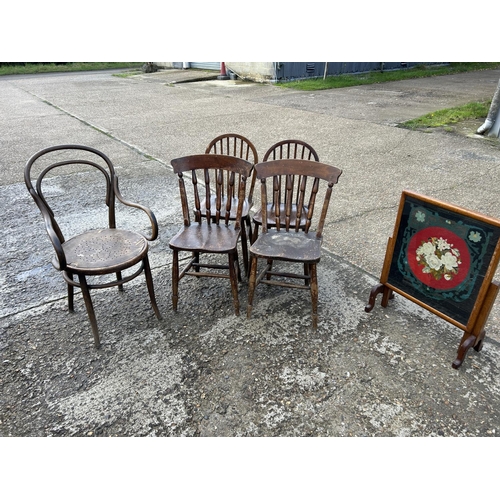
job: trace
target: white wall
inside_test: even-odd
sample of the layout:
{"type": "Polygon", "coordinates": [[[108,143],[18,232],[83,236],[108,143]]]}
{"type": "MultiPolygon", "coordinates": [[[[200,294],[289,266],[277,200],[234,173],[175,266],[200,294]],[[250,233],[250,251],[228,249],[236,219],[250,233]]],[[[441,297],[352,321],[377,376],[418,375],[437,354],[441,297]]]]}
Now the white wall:
{"type": "Polygon", "coordinates": [[[230,70],[237,74],[240,78],[244,78],[259,82],[264,82],[276,79],[275,78],[275,74],[273,62],[225,62],[226,70],[230,70]]]}

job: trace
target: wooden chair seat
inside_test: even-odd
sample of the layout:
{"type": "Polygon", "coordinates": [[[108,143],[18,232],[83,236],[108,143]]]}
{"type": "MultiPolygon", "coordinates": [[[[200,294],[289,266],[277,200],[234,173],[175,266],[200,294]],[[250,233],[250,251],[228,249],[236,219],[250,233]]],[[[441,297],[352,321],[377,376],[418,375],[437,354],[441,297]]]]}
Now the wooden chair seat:
{"type": "Polygon", "coordinates": [[[240,233],[240,229],[229,226],[215,224],[205,225],[193,225],[182,228],[171,240],[169,244],[170,248],[185,251],[193,251],[207,253],[226,253],[235,249],[237,244],[240,233]]]}
{"type": "Polygon", "coordinates": [[[93,230],[73,237],[62,244],[66,257],[67,270],[76,273],[84,273],[88,275],[100,275],[120,271],[132,266],[141,261],[148,252],[148,242],[141,234],[127,230],[106,228],[106,229],[93,230]]]}
{"type": "Polygon", "coordinates": [[[278,260],[303,262],[308,263],[319,262],[321,255],[321,251],[322,239],[316,237],[316,233],[312,232],[307,233],[301,232],[271,231],[260,235],[256,242],[252,245],[251,250],[252,254],[259,258],[278,260]]]}
{"type": "MultiPolygon", "coordinates": [[[[275,208],[273,204],[267,204],[267,223],[269,228],[276,227],[275,208]]],[[[302,209],[300,218],[298,226],[301,228],[305,227],[307,220],[307,207],[303,207],[302,209]]],[[[283,226],[286,224],[286,217],[285,204],[281,202],[280,207],[280,225],[283,226]]],[[[292,226],[297,225],[297,207],[294,203],[291,208],[291,222],[292,226]]],[[[256,225],[262,225],[262,211],[260,210],[254,215],[253,220],[256,225]]]]}

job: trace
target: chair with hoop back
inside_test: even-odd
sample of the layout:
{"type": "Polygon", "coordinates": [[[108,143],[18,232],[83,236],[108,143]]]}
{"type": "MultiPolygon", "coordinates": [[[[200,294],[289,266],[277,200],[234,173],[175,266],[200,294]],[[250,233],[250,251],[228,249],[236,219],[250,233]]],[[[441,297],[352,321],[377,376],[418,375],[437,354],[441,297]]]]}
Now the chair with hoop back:
{"type": "MultiPolygon", "coordinates": [[[[319,162],[319,158],[314,148],[307,143],[303,141],[295,139],[289,139],[278,142],[269,148],[265,154],[262,162],[273,160],[286,159],[299,159],[319,162]]],[[[253,243],[257,239],[259,228],[262,224],[262,210],[260,207],[253,217],[254,228],[251,242],[253,243]]],[[[267,220],[268,228],[274,227],[274,213],[272,203],[269,203],[267,210],[267,220]]],[[[299,223],[302,228],[306,225],[306,211],[307,207],[303,207],[303,211],[299,223]]],[[[292,219],[295,221],[294,215],[298,201],[292,201],[292,219]]],[[[284,225],[284,220],[282,219],[280,224],[284,225]]],[[[280,213],[284,214],[283,209],[280,213]]]]}
{"type": "Polygon", "coordinates": [[[258,283],[310,290],[312,305],[312,325],[316,330],[318,321],[318,297],[317,264],[320,260],[323,230],[333,187],[337,183],[342,171],[338,168],[315,161],[291,159],[284,159],[264,162],[256,165],[257,177],[261,182],[261,197],[262,211],[267,211],[270,218],[267,187],[271,193],[273,202],[273,226],[269,227],[267,220],[263,219],[262,232],[250,247],[251,267],[249,283],[247,317],[250,318],[255,290],[258,283]],[[272,270],[272,265],[275,260],[288,262],[285,267],[293,263],[303,263],[304,274],[272,270]],[[267,264],[257,277],[258,259],[265,259],[267,264]],[[304,226],[296,220],[306,206],[306,220],[304,226]],[[320,211],[315,217],[315,203],[323,196],[322,206],[318,207],[320,211]],[[292,210],[293,200],[297,200],[296,211],[292,210]],[[304,284],[296,282],[304,280],[304,284]]]}
{"type": "MultiPolygon", "coordinates": [[[[258,155],[255,147],[251,141],[242,135],[231,133],[227,133],[219,136],[213,139],[207,147],[205,153],[208,154],[217,154],[233,156],[244,159],[254,164],[258,164],[258,155]]],[[[255,172],[254,170],[249,184],[247,181],[247,191],[242,210],[241,236],[242,256],[246,275],[248,276],[249,272],[248,242],[252,242],[252,228],[250,210],[253,205],[253,194],[255,183],[255,172]]],[[[234,220],[237,204],[237,199],[235,198],[232,203],[232,211],[230,215],[230,220],[234,220]]],[[[226,202],[224,193],[223,192],[222,205],[224,208],[226,202]]],[[[212,195],[212,203],[215,199],[215,195],[212,195]]],[[[224,212],[220,215],[224,217],[224,212]]]]}
{"type": "Polygon", "coordinates": [[[245,198],[246,180],[250,175],[254,165],[243,159],[227,155],[211,154],[203,154],[176,158],[171,161],[174,172],[178,175],[184,225],[176,235],[170,240],[169,245],[173,252],[172,275],[172,297],[173,309],[177,311],[179,282],[186,275],[201,277],[230,278],[235,314],[239,316],[238,281],[242,281],[238,258],[237,245],[241,232],[241,217],[245,198]],[[205,256],[204,263],[200,262],[200,254],[227,254],[228,264],[217,263],[205,256]],[[191,252],[192,256],[182,270],[179,269],[179,252],[191,252]],[[194,206],[194,222],[191,222],[190,213],[194,206]],[[184,175],[191,179],[190,183],[185,182],[184,175]],[[233,206],[235,199],[238,203],[235,211],[233,206]],[[234,221],[229,217],[234,211],[234,221]],[[204,197],[203,204],[199,201],[204,197]]]}
{"type": "Polygon", "coordinates": [[[93,334],[95,347],[100,348],[100,338],[90,290],[116,286],[123,291],[123,284],[137,277],[144,272],[151,303],[157,318],[161,318],[155,298],[153,283],[148,257],[149,243],[157,238],[158,228],[156,219],[152,211],[141,205],[125,200],[119,190],[118,181],[113,164],[105,154],[91,147],[76,145],[61,145],[46,148],[33,155],[27,162],[24,173],[26,186],[42,214],[46,231],[55,251],[52,264],[62,275],[67,284],[69,310],[74,312],[74,287],[81,289],[93,334]],[[71,167],[81,171],[95,172],[99,176],[95,169],[102,174],[107,208],[107,227],[86,230],[66,239],[56,219],[53,202],[50,207],[42,186],[50,181],[46,174],[60,174],[54,179],[64,179],[68,192],[78,189],[77,194],[83,196],[82,192],[85,183],[78,185],[74,182],[82,179],[81,175],[72,175],[67,171],[71,167]],[[126,206],[142,210],[148,216],[151,227],[151,236],[147,236],[135,231],[116,228],[115,205],[116,199],[126,206]],[[103,282],[103,278],[109,274],[114,274],[116,279],[103,282]],[[121,272],[129,270],[126,277],[121,272]]]}

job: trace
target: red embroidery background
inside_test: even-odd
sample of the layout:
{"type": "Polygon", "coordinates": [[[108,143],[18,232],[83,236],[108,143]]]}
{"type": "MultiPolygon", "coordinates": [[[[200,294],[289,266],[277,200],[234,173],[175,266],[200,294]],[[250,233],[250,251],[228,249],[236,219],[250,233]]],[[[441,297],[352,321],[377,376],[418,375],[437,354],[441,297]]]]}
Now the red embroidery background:
{"type": "Polygon", "coordinates": [[[428,227],[417,232],[410,240],[407,251],[407,257],[410,268],[416,278],[428,286],[437,289],[449,289],[454,288],[462,283],[467,276],[470,266],[470,253],[464,240],[451,231],[441,227],[434,226],[428,227]],[[422,272],[424,267],[417,262],[416,257],[416,251],[422,244],[430,240],[433,237],[442,238],[459,251],[461,263],[458,267],[458,273],[453,275],[452,279],[448,281],[444,277],[438,280],[431,274],[422,272]]]}

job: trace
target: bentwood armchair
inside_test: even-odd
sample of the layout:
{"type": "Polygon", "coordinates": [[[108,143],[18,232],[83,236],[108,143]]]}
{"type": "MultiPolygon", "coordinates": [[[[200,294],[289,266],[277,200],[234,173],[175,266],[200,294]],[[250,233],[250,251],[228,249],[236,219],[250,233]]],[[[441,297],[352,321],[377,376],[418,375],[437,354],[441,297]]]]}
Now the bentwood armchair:
{"type": "MultiPolygon", "coordinates": [[[[44,149],[33,155],[26,164],[24,175],[27,188],[43,216],[46,231],[55,251],[52,264],[62,275],[67,284],[69,310],[74,311],[74,287],[81,289],[93,334],[95,347],[100,347],[100,337],[90,291],[116,286],[122,291],[124,284],[144,273],[151,303],[157,318],[161,317],[157,306],[148,256],[149,242],[157,238],[158,228],[156,219],[152,211],[141,205],[125,200],[118,187],[118,181],[113,164],[105,154],[91,147],[76,145],[60,145],[44,149]],[[57,178],[64,187],[58,189],[63,192],[67,190],[71,197],[78,195],[85,198],[90,194],[86,191],[88,180],[84,173],[93,173],[99,178],[107,213],[107,224],[100,220],[90,220],[91,228],[80,232],[78,227],[67,228],[67,232],[73,232],[72,237],[66,238],[57,221],[53,205],[48,202],[54,198],[50,183],[57,178]],[[116,200],[128,207],[142,210],[148,216],[151,233],[148,237],[136,231],[116,228],[115,205],[116,200]],[[112,280],[108,281],[105,276],[114,275],[112,280]],[[127,276],[122,275],[125,270],[127,276]]],[[[70,211],[76,199],[72,198],[64,204],[59,213],[58,221],[70,211]]],[[[85,219],[85,214],[81,213],[77,225],[85,219]]]]}

